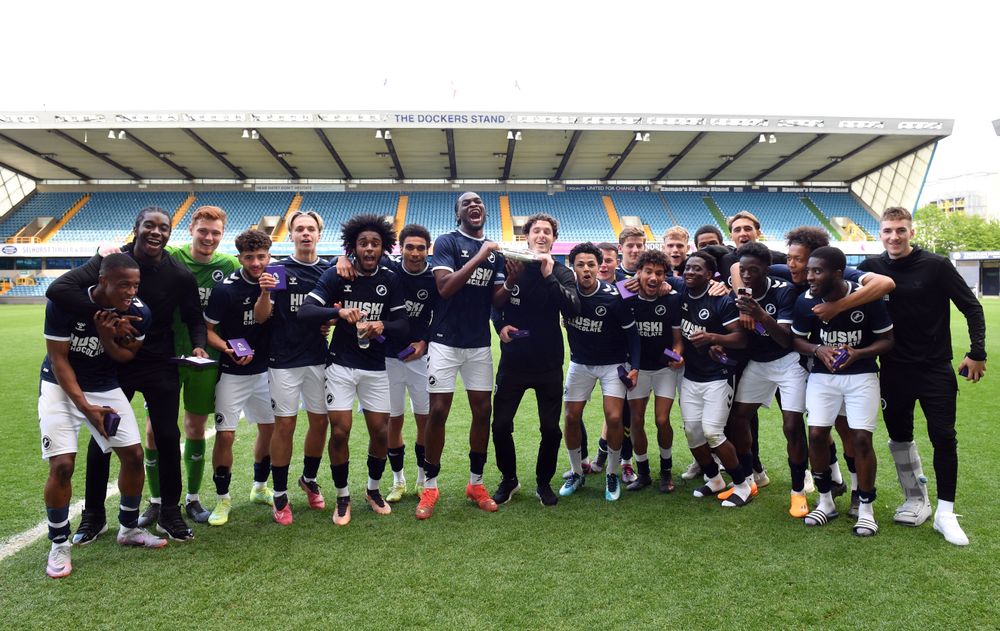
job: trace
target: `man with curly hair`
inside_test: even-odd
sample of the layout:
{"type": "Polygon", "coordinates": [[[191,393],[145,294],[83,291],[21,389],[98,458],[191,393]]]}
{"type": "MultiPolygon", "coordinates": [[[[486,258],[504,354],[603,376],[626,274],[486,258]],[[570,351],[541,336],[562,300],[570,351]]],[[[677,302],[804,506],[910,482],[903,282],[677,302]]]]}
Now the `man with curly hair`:
{"type": "Polygon", "coordinates": [[[370,508],[379,515],[388,515],[392,511],[380,493],[380,481],[386,465],[389,412],[389,389],[383,345],[388,339],[401,340],[408,335],[407,313],[397,275],[380,264],[384,252],[392,248],[396,240],[395,232],[385,218],[377,215],[358,215],[342,225],[343,245],[346,255],[353,256],[358,276],[352,281],[341,278],[335,268],[327,269],[298,312],[301,321],[319,324],[332,319],[337,320],[329,348],[329,362],[326,372],[326,402],[331,428],[330,444],[331,470],[338,497],[332,522],[345,527],[351,520],[350,495],[348,483],[349,463],[349,439],[355,400],[360,401],[369,434],[367,491],[365,497],[370,508]]]}

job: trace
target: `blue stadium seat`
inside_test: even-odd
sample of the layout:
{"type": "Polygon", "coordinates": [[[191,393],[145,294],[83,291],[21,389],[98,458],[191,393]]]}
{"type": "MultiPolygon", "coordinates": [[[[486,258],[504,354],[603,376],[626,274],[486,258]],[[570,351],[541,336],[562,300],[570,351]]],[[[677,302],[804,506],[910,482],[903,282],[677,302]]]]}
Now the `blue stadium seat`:
{"type": "Polygon", "coordinates": [[[164,208],[170,217],[186,198],[187,193],[161,192],[126,192],[120,193],[102,192],[92,194],[89,202],[58,231],[51,236],[50,242],[82,241],[93,242],[123,242],[131,232],[139,210],[148,206],[158,206],[164,208]]]}
{"type": "Polygon", "coordinates": [[[590,241],[595,242],[609,241],[616,242],[617,238],[611,225],[599,193],[571,191],[549,195],[543,192],[515,192],[509,194],[511,211],[513,216],[527,216],[541,212],[553,216],[559,223],[559,240],[570,242],[590,241]]]}
{"type": "Polygon", "coordinates": [[[175,230],[178,234],[173,243],[182,242],[189,239],[188,232],[192,217],[196,208],[207,205],[221,207],[227,213],[227,239],[235,238],[236,235],[258,223],[263,216],[273,216],[284,217],[295,194],[288,192],[226,191],[228,192],[195,192],[196,199],[175,230]]]}
{"type": "Polygon", "coordinates": [[[764,240],[782,241],[786,233],[792,229],[804,225],[823,227],[816,218],[801,201],[801,195],[794,193],[762,192],[747,192],[743,193],[712,193],[712,197],[727,218],[741,211],[750,211],[760,220],[764,240]]]}
{"type": "MultiPolygon", "coordinates": [[[[427,228],[434,239],[456,228],[455,211],[455,202],[461,193],[445,192],[416,192],[409,193],[406,223],[420,224],[427,228]]],[[[496,241],[500,240],[502,236],[499,203],[500,193],[494,192],[479,193],[486,207],[487,217],[484,232],[486,238],[496,241]]]]}
{"type": "Polygon", "coordinates": [[[879,221],[863,207],[851,193],[817,193],[807,195],[828,218],[843,216],[852,220],[871,236],[877,238],[879,227],[879,221]]]}
{"type": "Polygon", "coordinates": [[[313,193],[304,193],[300,210],[314,210],[322,217],[325,225],[321,242],[340,244],[341,240],[341,225],[352,217],[361,214],[370,214],[395,216],[400,195],[398,192],[317,192],[313,193]]]}
{"type": "Polygon", "coordinates": [[[46,193],[36,192],[20,207],[0,222],[0,240],[12,236],[27,224],[39,217],[48,216],[56,218],[63,216],[75,202],[85,195],[81,192],[67,193],[46,193]]]}

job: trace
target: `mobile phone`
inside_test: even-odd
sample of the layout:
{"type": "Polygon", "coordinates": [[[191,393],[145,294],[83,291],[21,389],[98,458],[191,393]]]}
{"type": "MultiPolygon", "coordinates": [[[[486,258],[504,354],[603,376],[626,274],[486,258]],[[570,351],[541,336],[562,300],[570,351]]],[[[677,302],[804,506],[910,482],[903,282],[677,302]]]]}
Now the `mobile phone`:
{"type": "Polygon", "coordinates": [[[120,423],[121,418],[117,413],[111,412],[107,412],[104,416],[103,422],[105,431],[109,437],[115,436],[120,423]]]}
{"type": "Polygon", "coordinates": [[[520,330],[508,332],[508,337],[511,339],[516,339],[525,338],[530,336],[530,331],[525,329],[520,330]]]}
{"type": "Polygon", "coordinates": [[[738,297],[752,298],[752,290],[748,287],[737,287],[736,291],[738,297]]]}
{"type": "Polygon", "coordinates": [[[398,353],[396,357],[400,360],[403,360],[413,354],[417,350],[412,346],[408,346],[398,353]]]}
{"type": "Polygon", "coordinates": [[[632,388],[633,386],[632,382],[628,375],[628,372],[623,365],[618,366],[618,376],[621,381],[625,384],[627,388],[632,388]]]}
{"type": "Polygon", "coordinates": [[[968,378],[969,373],[968,366],[964,366],[959,370],[958,374],[963,377],[968,378]]]}

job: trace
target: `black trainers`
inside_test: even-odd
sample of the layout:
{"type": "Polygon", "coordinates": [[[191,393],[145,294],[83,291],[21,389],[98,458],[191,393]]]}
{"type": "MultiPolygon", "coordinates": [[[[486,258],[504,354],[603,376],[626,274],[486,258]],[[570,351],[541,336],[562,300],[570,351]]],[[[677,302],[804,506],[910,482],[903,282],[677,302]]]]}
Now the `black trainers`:
{"type": "Polygon", "coordinates": [[[651,476],[647,474],[637,474],[635,480],[627,485],[626,488],[629,491],[638,491],[652,484],[651,476]]]}
{"type": "Polygon", "coordinates": [[[671,493],[675,490],[675,486],[670,469],[665,471],[661,471],[658,489],[660,493],[671,493]]]}
{"type": "Polygon", "coordinates": [[[159,518],[156,527],[157,532],[166,534],[169,539],[177,541],[186,541],[194,538],[194,533],[187,525],[182,516],[180,508],[177,504],[173,506],[161,506],[159,518]]]}
{"type": "Polygon", "coordinates": [[[197,523],[206,523],[211,515],[211,512],[206,510],[197,499],[185,503],[185,511],[192,520],[197,523]]]}
{"type": "Polygon", "coordinates": [[[148,529],[154,527],[159,520],[161,505],[160,503],[151,503],[148,506],[146,510],[142,513],[138,519],[138,527],[148,529]]]}
{"type": "Polygon", "coordinates": [[[497,505],[509,503],[512,499],[515,493],[521,489],[520,485],[517,479],[505,479],[507,478],[501,480],[501,481],[492,497],[492,498],[497,505]]]}
{"type": "Polygon", "coordinates": [[[553,491],[549,484],[540,484],[536,489],[536,496],[543,506],[553,506],[557,504],[558,500],[558,496],[553,491]]]}
{"type": "Polygon", "coordinates": [[[837,498],[846,493],[848,488],[845,482],[841,482],[840,484],[832,483],[831,488],[831,494],[833,498],[837,498]]]}
{"type": "Polygon", "coordinates": [[[84,509],[82,513],[81,521],[77,530],[72,539],[73,545],[86,545],[92,542],[101,534],[107,532],[108,528],[104,512],[84,509]]]}

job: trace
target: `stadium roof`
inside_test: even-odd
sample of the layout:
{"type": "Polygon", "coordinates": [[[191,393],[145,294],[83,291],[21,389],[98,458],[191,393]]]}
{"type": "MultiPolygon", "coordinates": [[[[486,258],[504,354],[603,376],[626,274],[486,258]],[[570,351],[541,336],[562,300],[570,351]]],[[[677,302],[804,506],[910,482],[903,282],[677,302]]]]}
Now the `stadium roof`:
{"type": "Polygon", "coordinates": [[[541,184],[548,182],[850,182],[950,135],[953,120],[782,116],[556,113],[377,111],[359,111],[265,111],[0,112],[0,166],[40,182],[94,184],[138,183],[331,182],[411,183],[457,181],[541,184]]]}

